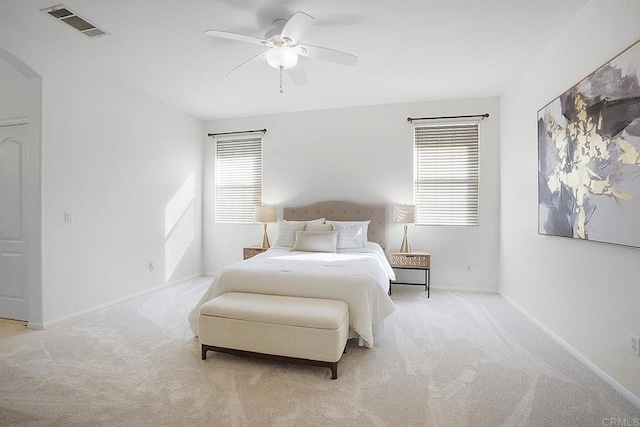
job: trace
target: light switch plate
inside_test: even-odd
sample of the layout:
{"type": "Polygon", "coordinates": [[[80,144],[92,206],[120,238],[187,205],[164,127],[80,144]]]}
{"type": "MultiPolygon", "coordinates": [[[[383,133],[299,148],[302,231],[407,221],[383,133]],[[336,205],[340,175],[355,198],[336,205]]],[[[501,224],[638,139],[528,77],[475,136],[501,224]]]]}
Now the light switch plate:
{"type": "Polygon", "coordinates": [[[629,351],[639,357],[640,357],[640,342],[639,337],[633,334],[629,334],[629,351]]]}

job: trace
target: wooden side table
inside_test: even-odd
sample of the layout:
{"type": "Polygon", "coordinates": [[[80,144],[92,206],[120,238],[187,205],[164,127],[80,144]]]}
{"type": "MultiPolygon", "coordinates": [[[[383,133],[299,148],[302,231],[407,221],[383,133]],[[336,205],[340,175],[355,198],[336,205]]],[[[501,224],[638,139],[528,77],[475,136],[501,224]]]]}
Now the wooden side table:
{"type": "Polygon", "coordinates": [[[261,253],[265,252],[268,248],[263,248],[259,245],[255,246],[244,247],[243,250],[243,260],[246,260],[252,257],[261,253]]]}
{"type": "Polygon", "coordinates": [[[410,252],[406,253],[398,252],[390,252],[390,263],[393,269],[401,269],[424,270],[424,283],[414,283],[390,281],[389,288],[389,295],[391,295],[391,284],[425,285],[425,290],[428,294],[428,298],[430,298],[430,253],[426,252],[410,252]]]}

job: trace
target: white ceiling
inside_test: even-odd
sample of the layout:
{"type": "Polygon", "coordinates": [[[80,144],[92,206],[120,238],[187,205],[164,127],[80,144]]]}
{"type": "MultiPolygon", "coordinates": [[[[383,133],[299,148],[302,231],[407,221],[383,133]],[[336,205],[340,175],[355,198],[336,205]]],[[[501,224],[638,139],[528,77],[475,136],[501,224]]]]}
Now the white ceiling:
{"type": "Polygon", "coordinates": [[[415,0],[411,1],[369,0],[283,0],[65,0],[64,5],[112,35],[92,40],[38,10],[63,0],[0,0],[0,46],[22,59],[37,71],[49,61],[64,61],[114,80],[118,83],[202,119],[213,119],[351,106],[494,96],[499,96],[512,77],[534,54],[553,41],[554,37],[588,0],[415,0]],[[345,51],[359,56],[359,64],[354,67],[301,58],[311,83],[305,87],[297,87],[285,75],[283,95],[278,90],[278,71],[265,63],[248,65],[226,78],[226,73],[242,62],[264,50],[261,46],[204,36],[205,29],[218,29],[262,37],[276,18],[288,19],[298,9],[314,16],[317,22],[300,42],[345,51]]]}

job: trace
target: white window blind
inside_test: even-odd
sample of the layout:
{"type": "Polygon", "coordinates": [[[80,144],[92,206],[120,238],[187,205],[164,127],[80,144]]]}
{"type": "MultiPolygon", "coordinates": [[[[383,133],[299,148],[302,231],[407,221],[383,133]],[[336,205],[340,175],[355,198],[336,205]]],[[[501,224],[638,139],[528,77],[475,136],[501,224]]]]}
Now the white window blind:
{"type": "Polygon", "coordinates": [[[220,223],[254,223],[254,206],[261,205],[262,187],[262,136],[246,136],[242,137],[220,139],[216,140],[216,191],[215,222],[220,223]]]}
{"type": "Polygon", "coordinates": [[[431,125],[415,126],[414,143],[415,147],[414,158],[414,202],[418,209],[418,224],[427,225],[478,225],[479,187],[478,123],[444,123],[431,125]]]}

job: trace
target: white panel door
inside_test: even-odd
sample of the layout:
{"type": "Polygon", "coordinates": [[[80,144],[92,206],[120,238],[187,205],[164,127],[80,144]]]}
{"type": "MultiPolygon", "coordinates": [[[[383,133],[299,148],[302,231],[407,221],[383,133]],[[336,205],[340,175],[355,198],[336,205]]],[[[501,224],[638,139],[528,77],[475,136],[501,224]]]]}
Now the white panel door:
{"type": "Polygon", "coordinates": [[[27,153],[26,149],[27,137],[27,124],[0,127],[0,317],[19,320],[28,320],[27,297],[27,275],[25,221],[24,199],[27,153]]]}

